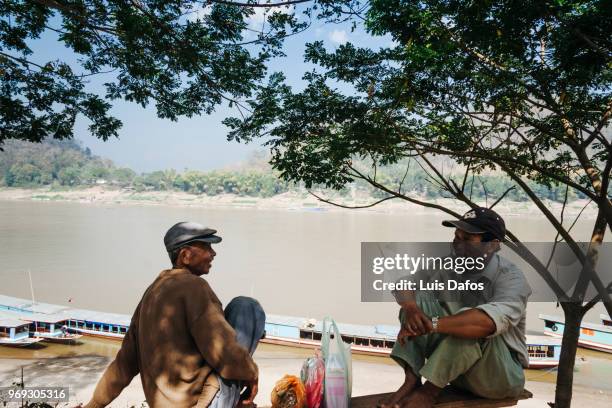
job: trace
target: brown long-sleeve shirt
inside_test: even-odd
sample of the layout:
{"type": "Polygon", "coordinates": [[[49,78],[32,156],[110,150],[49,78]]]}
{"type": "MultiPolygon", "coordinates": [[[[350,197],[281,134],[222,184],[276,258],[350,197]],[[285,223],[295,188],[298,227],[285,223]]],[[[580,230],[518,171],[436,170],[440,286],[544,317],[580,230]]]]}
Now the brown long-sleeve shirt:
{"type": "Polygon", "coordinates": [[[258,368],[246,349],[237,343],[235,332],[225,319],[220,301],[206,281],[184,269],[164,270],[145,292],[132,317],[131,324],[116,358],[109,366],[98,383],[93,396],[87,407],[94,408],[107,406],[128,385],[136,374],[140,373],[146,400],[150,407],[205,407],[209,405],[219,387],[215,372],[225,379],[252,381],[258,378],[258,368]]]}

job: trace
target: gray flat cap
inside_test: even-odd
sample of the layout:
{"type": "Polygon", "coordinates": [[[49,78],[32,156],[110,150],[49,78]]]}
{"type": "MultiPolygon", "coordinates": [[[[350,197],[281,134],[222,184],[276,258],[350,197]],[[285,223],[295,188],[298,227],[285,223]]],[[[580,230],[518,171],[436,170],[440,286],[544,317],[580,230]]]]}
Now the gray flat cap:
{"type": "Polygon", "coordinates": [[[221,242],[222,238],[216,235],[217,230],[212,229],[195,222],[179,222],[170,228],[164,236],[164,243],[167,251],[170,252],[189,243],[197,241],[211,243],[217,243],[221,242]]]}

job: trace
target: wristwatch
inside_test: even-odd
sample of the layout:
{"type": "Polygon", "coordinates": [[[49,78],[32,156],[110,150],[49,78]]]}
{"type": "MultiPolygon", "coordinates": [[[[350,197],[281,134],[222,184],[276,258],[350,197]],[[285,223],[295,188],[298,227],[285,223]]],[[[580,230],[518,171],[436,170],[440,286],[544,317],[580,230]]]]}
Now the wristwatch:
{"type": "Polygon", "coordinates": [[[433,329],[432,330],[433,332],[437,332],[438,328],[439,317],[437,316],[433,316],[431,319],[433,329]]]}

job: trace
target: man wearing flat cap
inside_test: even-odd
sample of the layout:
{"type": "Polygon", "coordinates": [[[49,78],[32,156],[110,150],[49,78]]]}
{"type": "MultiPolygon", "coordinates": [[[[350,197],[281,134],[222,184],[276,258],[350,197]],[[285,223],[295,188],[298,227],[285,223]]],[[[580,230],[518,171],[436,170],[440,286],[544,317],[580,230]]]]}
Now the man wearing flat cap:
{"type": "MultiPolygon", "coordinates": [[[[525,336],[526,306],[531,290],[522,272],[513,264],[497,253],[506,233],[504,220],[493,210],[480,207],[470,210],[459,220],[445,221],[441,225],[455,228],[453,244],[453,257],[484,258],[483,268],[467,271],[457,278],[458,274],[452,272],[454,279],[463,279],[482,284],[483,290],[464,291],[452,299],[447,299],[439,293],[428,291],[397,291],[395,296],[400,308],[401,330],[390,356],[405,370],[405,380],[399,390],[378,404],[382,407],[432,407],[442,389],[449,384],[486,398],[497,399],[517,396],[522,392],[525,380],[523,370],[529,363],[525,336]],[[426,381],[422,385],[421,376],[426,381]]],[[[437,278],[445,275],[433,274],[437,278]]]]}
{"type": "Polygon", "coordinates": [[[193,222],[180,222],[170,228],[163,239],[172,264],[172,269],[162,271],[145,292],[132,317],[131,323],[120,350],[99,381],[87,407],[103,407],[111,403],[130,382],[135,375],[140,374],[147,402],[150,407],[204,407],[227,408],[251,405],[258,389],[258,368],[251,356],[264,332],[265,314],[258,301],[245,297],[234,298],[223,311],[221,303],[208,283],[200,277],[209,273],[215,254],[212,245],[222,241],[215,230],[193,222]],[[246,388],[241,400],[241,389],[246,388]]]}

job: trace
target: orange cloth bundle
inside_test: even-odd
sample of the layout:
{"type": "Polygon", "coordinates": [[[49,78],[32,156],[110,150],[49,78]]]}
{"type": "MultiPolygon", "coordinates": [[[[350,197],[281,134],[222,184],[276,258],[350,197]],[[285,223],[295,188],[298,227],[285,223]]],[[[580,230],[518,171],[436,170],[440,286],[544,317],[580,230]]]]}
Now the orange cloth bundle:
{"type": "Polygon", "coordinates": [[[277,382],[271,393],[271,398],[272,408],[306,408],[306,394],[304,385],[298,377],[290,375],[285,375],[282,379],[277,382]]]}

